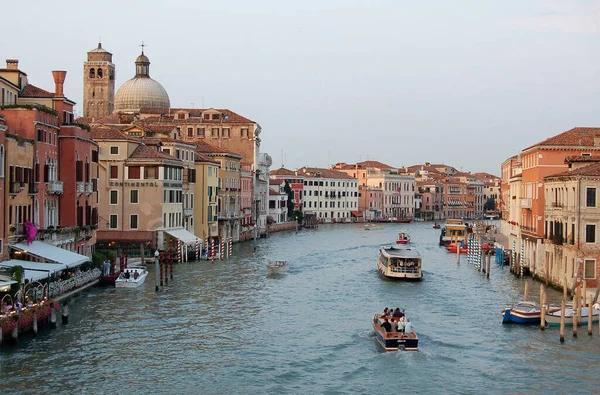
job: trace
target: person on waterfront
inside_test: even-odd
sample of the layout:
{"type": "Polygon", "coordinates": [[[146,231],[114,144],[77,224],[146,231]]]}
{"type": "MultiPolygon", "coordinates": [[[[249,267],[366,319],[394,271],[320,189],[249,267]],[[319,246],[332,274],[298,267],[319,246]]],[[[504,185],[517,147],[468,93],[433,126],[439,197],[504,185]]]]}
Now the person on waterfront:
{"type": "Polygon", "coordinates": [[[384,318],[384,322],[381,325],[382,328],[384,328],[385,332],[391,332],[391,325],[387,318],[384,318]]]}

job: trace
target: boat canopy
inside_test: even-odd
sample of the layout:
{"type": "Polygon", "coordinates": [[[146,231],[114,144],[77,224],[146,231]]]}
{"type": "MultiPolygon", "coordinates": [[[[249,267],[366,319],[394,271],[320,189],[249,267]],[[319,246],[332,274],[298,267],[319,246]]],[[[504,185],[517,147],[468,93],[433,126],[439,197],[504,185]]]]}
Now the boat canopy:
{"type": "Polygon", "coordinates": [[[79,254],[39,241],[34,241],[29,245],[21,243],[10,245],[11,248],[16,249],[30,255],[64,265],[68,268],[78,266],[91,260],[87,256],[79,254]]]}

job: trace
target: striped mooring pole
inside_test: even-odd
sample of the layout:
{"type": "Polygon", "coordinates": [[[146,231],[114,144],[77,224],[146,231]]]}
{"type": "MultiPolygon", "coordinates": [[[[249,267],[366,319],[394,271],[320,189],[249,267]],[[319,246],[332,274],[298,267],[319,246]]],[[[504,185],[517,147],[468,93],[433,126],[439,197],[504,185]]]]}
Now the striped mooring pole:
{"type": "Polygon", "coordinates": [[[221,239],[220,248],[220,259],[224,259],[224,255],[225,243],[224,238],[221,239]]]}
{"type": "Polygon", "coordinates": [[[177,239],[177,262],[180,263],[181,263],[181,240],[179,239],[177,239]]]}
{"type": "Polygon", "coordinates": [[[232,254],[232,237],[230,237],[229,242],[229,258],[231,258],[232,254]]]}
{"type": "Polygon", "coordinates": [[[211,263],[214,263],[215,252],[214,247],[214,238],[211,238],[211,263]]]}
{"type": "Polygon", "coordinates": [[[196,251],[196,261],[200,260],[199,259],[199,240],[200,239],[196,238],[195,249],[196,247],[195,253],[196,251]]]}

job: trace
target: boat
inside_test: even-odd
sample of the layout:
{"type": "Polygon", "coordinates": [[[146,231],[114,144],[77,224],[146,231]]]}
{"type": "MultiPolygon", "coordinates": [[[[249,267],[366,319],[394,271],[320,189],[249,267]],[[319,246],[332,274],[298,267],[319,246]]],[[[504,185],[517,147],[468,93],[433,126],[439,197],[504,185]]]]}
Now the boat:
{"type": "Polygon", "coordinates": [[[406,244],[410,243],[410,236],[405,232],[399,232],[396,242],[396,244],[406,244]]]}
{"type": "Polygon", "coordinates": [[[434,223],[433,228],[436,229],[440,229],[441,227],[441,225],[437,223],[434,223]]]}
{"type": "MultiPolygon", "coordinates": [[[[451,253],[457,253],[457,248],[458,248],[456,243],[454,243],[446,246],[447,251],[451,253]]],[[[461,245],[460,248],[460,252],[461,254],[465,254],[468,253],[468,248],[465,247],[461,245]]]]}
{"type": "Polygon", "coordinates": [[[467,226],[462,220],[458,219],[448,219],[444,227],[441,231],[439,244],[441,246],[445,246],[451,243],[456,242],[462,243],[466,240],[467,232],[467,226]]]}
{"type": "MultiPolygon", "coordinates": [[[[560,325],[561,315],[561,307],[554,306],[549,308],[545,315],[546,325],[549,326],[556,326],[560,325]]],[[[572,326],[572,322],[574,310],[571,305],[565,308],[565,326],[572,326]]],[[[587,306],[581,306],[581,325],[588,325],[589,311],[587,306]]],[[[598,323],[600,315],[600,310],[598,305],[594,305],[592,308],[592,323],[598,323]]]]}
{"type": "Polygon", "coordinates": [[[401,218],[389,217],[391,218],[385,217],[380,217],[375,220],[376,222],[393,223],[411,223],[413,220],[413,218],[401,218]]]}
{"type": "Polygon", "coordinates": [[[130,266],[124,269],[124,270],[115,281],[115,286],[118,288],[136,288],[143,284],[148,274],[146,267],[140,266],[130,266]]]}
{"type": "Polygon", "coordinates": [[[378,263],[378,270],[384,277],[392,279],[421,280],[423,276],[421,268],[422,260],[421,256],[417,250],[411,247],[405,246],[389,246],[380,248],[378,263]]]}
{"type": "Polygon", "coordinates": [[[267,269],[268,267],[269,274],[281,274],[287,272],[289,268],[288,262],[286,261],[274,261],[267,264],[267,269]]]}
{"type": "Polygon", "coordinates": [[[380,314],[375,314],[372,321],[378,343],[383,347],[385,351],[418,351],[418,335],[411,328],[409,332],[388,332],[380,325],[387,319],[391,319],[391,316],[384,316],[380,314]]]}
{"type": "Polygon", "coordinates": [[[502,313],[503,315],[503,319],[502,323],[536,324],[540,324],[541,317],[541,313],[539,305],[537,303],[528,301],[521,301],[516,304],[512,306],[505,308],[502,313]]]}
{"type": "Polygon", "coordinates": [[[364,225],[364,230],[374,230],[381,229],[383,228],[379,225],[377,225],[372,223],[368,223],[364,225]]]}
{"type": "Polygon", "coordinates": [[[108,260],[105,260],[102,264],[102,268],[101,275],[99,281],[99,286],[115,286],[115,282],[118,277],[120,273],[117,267],[108,260]]]}

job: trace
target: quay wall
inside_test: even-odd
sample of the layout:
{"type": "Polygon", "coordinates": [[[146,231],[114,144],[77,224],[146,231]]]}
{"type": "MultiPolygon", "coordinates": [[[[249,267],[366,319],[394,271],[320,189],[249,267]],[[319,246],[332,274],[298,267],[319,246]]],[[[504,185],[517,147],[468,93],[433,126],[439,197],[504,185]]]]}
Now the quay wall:
{"type": "Polygon", "coordinates": [[[295,221],[292,221],[288,222],[269,225],[269,233],[279,232],[282,231],[295,230],[296,228],[296,223],[295,221]]]}

